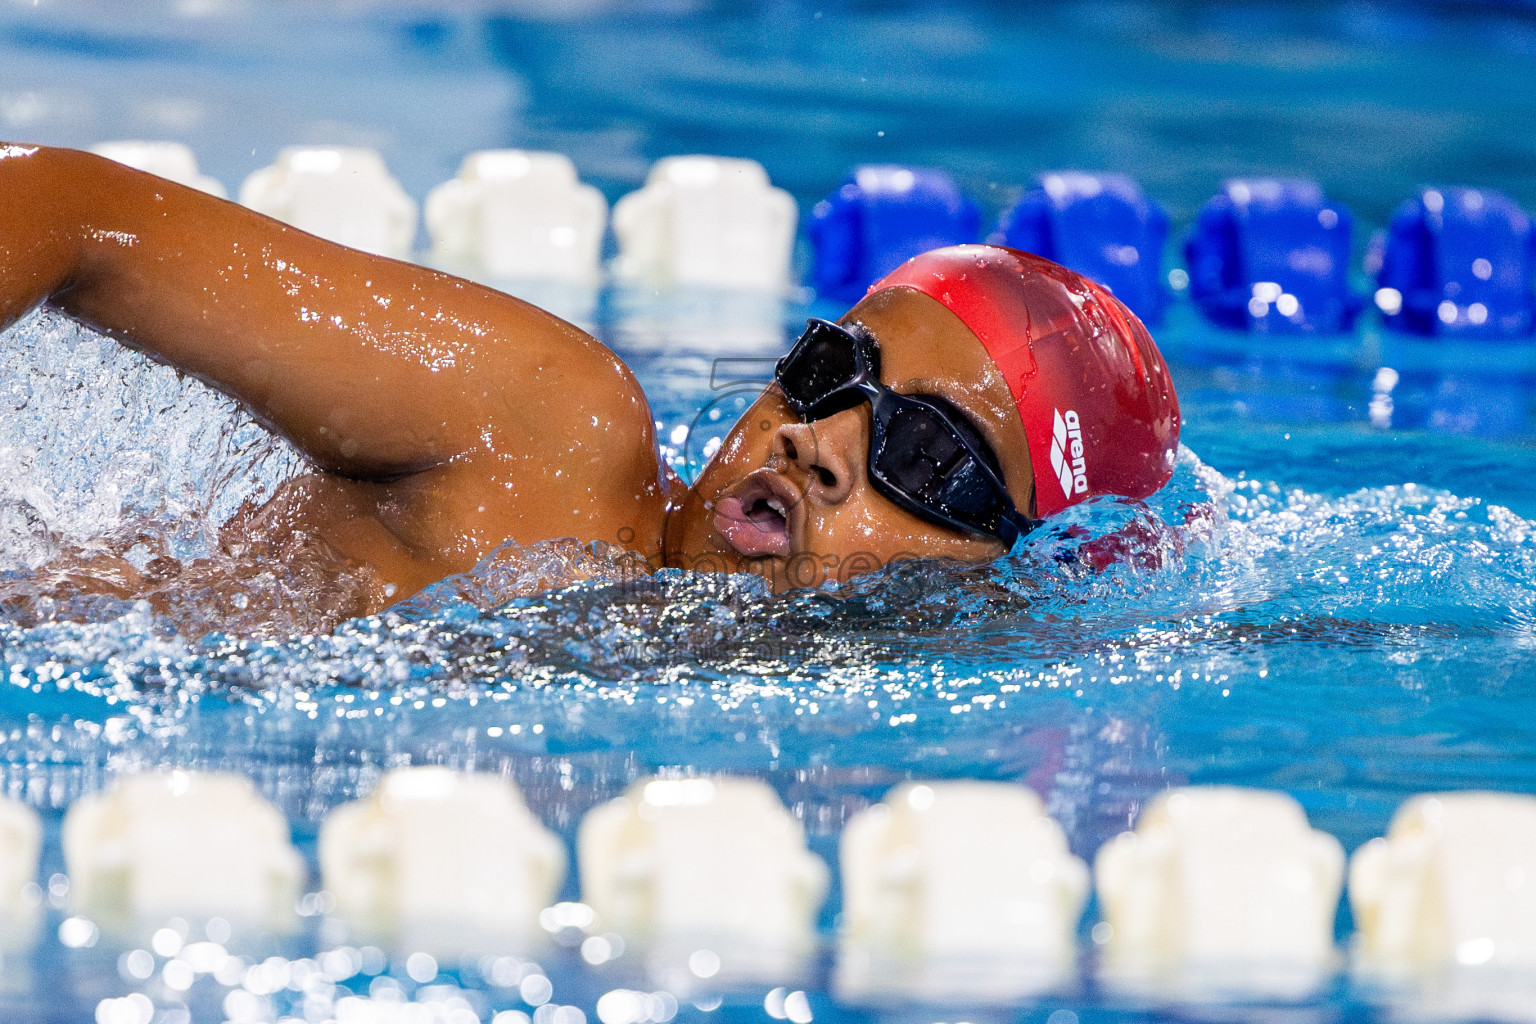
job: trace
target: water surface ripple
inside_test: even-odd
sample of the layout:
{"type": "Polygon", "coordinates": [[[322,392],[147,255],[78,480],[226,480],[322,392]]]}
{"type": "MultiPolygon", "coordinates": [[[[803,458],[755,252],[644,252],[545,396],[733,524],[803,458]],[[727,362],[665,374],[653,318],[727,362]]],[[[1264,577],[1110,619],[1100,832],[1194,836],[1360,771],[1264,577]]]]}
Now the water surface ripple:
{"type": "MultiPolygon", "coordinates": [[[[119,772],[169,765],[231,769],[251,776],[291,817],[300,844],[311,845],[321,816],[398,764],[432,762],[504,772],[520,781],[537,813],[569,837],[580,815],[639,775],[659,769],[748,772],[773,783],[827,856],[843,821],[906,776],[1017,779],[1041,791],[1083,856],[1128,824],[1156,790],[1185,781],[1283,788],[1350,848],[1380,832],[1404,795],[1441,788],[1535,789],[1536,720],[1516,709],[1529,706],[1536,597],[1536,525],[1479,494],[1475,475],[1461,493],[1406,481],[1303,487],[1353,428],[1294,428],[1262,459],[1270,425],[1236,420],[1189,439],[1229,466],[1224,473],[1184,448],[1172,483],[1146,503],[1102,498],[1070,510],[991,566],[907,562],[839,587],[774,597],[752,576],[628,572],[599,547],[567,541],[497,549],[472,572],[446,580],[391,610],[317,631],[251,630],[239,615],[198,617],[129,596],[41,594],[33,586],[59,559],[109,549],[123,558],[240,570],[186,577],[178,591],[184,607],[279,598],[288,625],[304,621],[311,578],[221,554],[218,525],[301,468],[300,460],[219,396],[52,314],[38,313],[0,337],[0,463],[0,593],[9,609],[0,629],[3,788],[50,814],[119,772]]],[[[636,357],[643,381],[655,387],[663,438],[709,403],[708,383],[636,357]]],[[[1412,432],[1390,437],[1427,460],[1455,440],[1412,432]]],[[[1507,443],[1501,472],[1536,473],[1536,453],[1507,443]]],[[[1385,435],[1358,434],[1365,452],[1385,435]]]]}

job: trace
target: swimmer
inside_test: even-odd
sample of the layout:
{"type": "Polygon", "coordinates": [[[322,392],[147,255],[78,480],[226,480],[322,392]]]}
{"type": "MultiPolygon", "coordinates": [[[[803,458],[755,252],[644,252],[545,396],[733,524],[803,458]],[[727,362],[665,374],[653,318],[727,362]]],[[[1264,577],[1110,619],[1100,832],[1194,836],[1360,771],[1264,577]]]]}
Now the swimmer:
{"type": "Polygon", "coordinates": [[[777,592],[870,571],[914,555],[977,563],[998,557],[1041,520],[1094,494],[1150,495],[1170,478],[1178,439],[1179,408],[1165,363],[1142,324],[1103,288],[1041,258],[993,246],[957,246],[920,255],[878,283],[837,323],[814,320],[690,488],[659,459],[650,409],[631,371],[597,340],[555,316],[501,292],[421,267],[344,248],[239,206],[81,151],[0,144],[0,327],[44,303],[229,395],[305,456],[314,470],[291,480],[241,527],[271,540],[295,535],[321,544],[378,581],[369,613],[472,566],[508,538],[522,545],[560,538],[607,542],[658,566],[759,573],[777,592]]]}

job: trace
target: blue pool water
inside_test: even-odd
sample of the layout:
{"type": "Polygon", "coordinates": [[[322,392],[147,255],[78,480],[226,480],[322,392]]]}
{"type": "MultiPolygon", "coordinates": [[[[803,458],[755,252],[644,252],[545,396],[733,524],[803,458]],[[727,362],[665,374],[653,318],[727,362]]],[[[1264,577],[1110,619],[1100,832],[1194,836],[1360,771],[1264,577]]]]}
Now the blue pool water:
{"type": "MultiPolygon", "coordinates": [[[[1368,317],[1353,336],[1285,341],[1215,331],[1178,302],[1158,338],[1172,364],[1185,415],[1184,450],[1172,484],[1145,503],[1103,501],[1074,510],[1008,558],[980,569],[909,564],[835,592],[769,597],[755,580],[671,573],[626,580],[570,544],[501,555],[391,612],[317,633],[303,579],[235,566],[237,593],[210,579],[169,617],[123,601],[15,603],[1,628],[0,781],[47,817],[44,878],[62,870],[57,824],[69,802],[123,772],[167,765],[237,770],[282,807],[309,854],[322,816],[399,764],[438,763],[510,773],[542,819],[570,840],[581,813],[657,768],[750,773],[771,782],[830,861],[844,820],[907,777],[1017,779],[1039,790],[1083,857],[1130,824],[1151,796],[1175,783],[1227,783],[1285,790],[1349,850],[1381,832],[1401,799],[1429,789],[1536,789],[1536,462],[1532,342],[1460,349],[1384,335],[1368,317]],[[1054,559],[1069,523],[1106,535],[1134,520],[1145,526],[1141,555],[1096,575],[1054,559]],[[243,634],[239,600],[282,605],[289,629],[243,634]],[[539,595],[540,567],[575,563],[596,574],[591,582],[539,595]]],[[[1028,19],[987,4],[850,9],[786,3],[548,19],[524,7],[450,9],[170,6],[152,16],[63,3],[0,14],[0,133],[74,145],[132,133],[184,138],[231,185],[288,141],[366,141],[380,146],[417,197],[473,147],[514,144],[562,149],[613,197],[640,182],[648,158],[699,150],[756,157],[808,207],[853,160],[899,158],[943,164],[994,210],[1036,169],[1072,163],[1130,171],[1184,223],[1225,173],[1314,173],[1370,227],[1421,179],[1489,184],[1536,208],[1536,22],[1516,8],[1313,5],[1285,10],[1091,3],[1028,19]]],[[[64,546],[110,543],[133,556],[207,557],[217,523],[297,467],[295,457],[209,392],[47,313],[0,335],[0,564],[13,588],[64,546]]],[[[837,310],[732,297],[606,294],[592,326],[637,370],[676,465],[686,473],[732,417],[738,391],[710,388],[714,359],[772,357],[800,317],[837,310]]],[[[111,940],[69,949],[53,937],[68,896],[56,883],[41,941],[0,961],[0,1014],[8,1020],[90,1020],[100,999],[145,991],[165,1020],[221,1020],[230,1010],[212,977],[183,994],[134,978],[111,940]]],[[[1009,1010],[853,1011],[812,985],[815,1019],[1027,1020],[1272,1019],[1271,1012],[1141,1006],[1098,988],[1087,970],[1074,988],[1009,1010]]],[[[379,984],[443,1009],[449,991],[372,969],[266,996],[273,1013],[328,1020],[346,995],[379,984]]],[[[540,957],[558,1003],[586,1013],[630,968],[588,969],[570,949],[540,957]]],[[[1390,1004],[1341,980],[1288,1014],[1302,1021],[1392,1017],[1390,1004]]],[[[475,965],[442,966],[470,1010],[534,1009],[475,965]]],[[[242,936],[245,955],[314,958],[335,943],[318,916],[297,940],[242,936]]],[[[677,1010],[680,1021],[767,1021],[761,990],[677,1010]]]]}

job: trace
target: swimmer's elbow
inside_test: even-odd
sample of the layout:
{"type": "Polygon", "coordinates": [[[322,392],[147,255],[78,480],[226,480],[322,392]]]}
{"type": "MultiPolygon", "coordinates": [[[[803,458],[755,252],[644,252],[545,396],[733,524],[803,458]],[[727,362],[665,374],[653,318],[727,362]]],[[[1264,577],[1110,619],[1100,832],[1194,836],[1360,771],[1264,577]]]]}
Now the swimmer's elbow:
{"type": "Polygon", "coordinates": [[[379,437],[380,432],[354,432],[332,429],[323,425],[297,429],[279,429],[274,423],[263,423],[293,445],[313,467],[330,475],[360,483],[390,484],[437,469],[454,461],[462,452],[462,447],[422,444],[409,437],[379,437]]]}
{"type": "Polygon", "coordinates": [[[451,457],[407,457],[407,453],[378,452],[345,454],[340,449],[317,452],[303,451],[306,460],[325,473],[354,482],[386,485],[400,482],[414,476],[440,469],[454,461],[451,457]]]}

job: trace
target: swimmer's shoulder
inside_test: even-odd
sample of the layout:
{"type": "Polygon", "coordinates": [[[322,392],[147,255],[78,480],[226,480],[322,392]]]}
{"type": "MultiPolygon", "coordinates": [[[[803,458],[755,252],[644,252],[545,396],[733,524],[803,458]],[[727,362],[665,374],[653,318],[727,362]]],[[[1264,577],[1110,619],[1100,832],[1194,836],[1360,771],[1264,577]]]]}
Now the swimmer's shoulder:
{"type": "Polygon", "coordinates": [[[475,447],[426,471],[391,482],[380,506],[382,520],[414,549],[474,552],[477,557],[509,537],[524,545],[567,537],[618,545],[648,557],[659,554],[664,515],[679,486],[659,459],[654,420],[645,394],[630,367],[597,339],[562,320],[525,342],[506,338],[507,358],[487,360],[480,369],[486,417],[475,447]]]}
{"type": "Polygon", "coordinates": [[[648,478],[657,475],[655,425],[647,398],[635,375],[622,359],[590,334],[561,320],[555,328],[535,341],[531,351],[516,352],[508,364],[493,370],[485,386],[498,389],[499,399],[490,406],[494,421],[481,439],[489,449],[497,444],[494,434],[507,430],[519,446],[530,443],[533,451],[543,451],[549,459],[581,472],[585,466],[613,471],[630,462],[648,478]]]}

